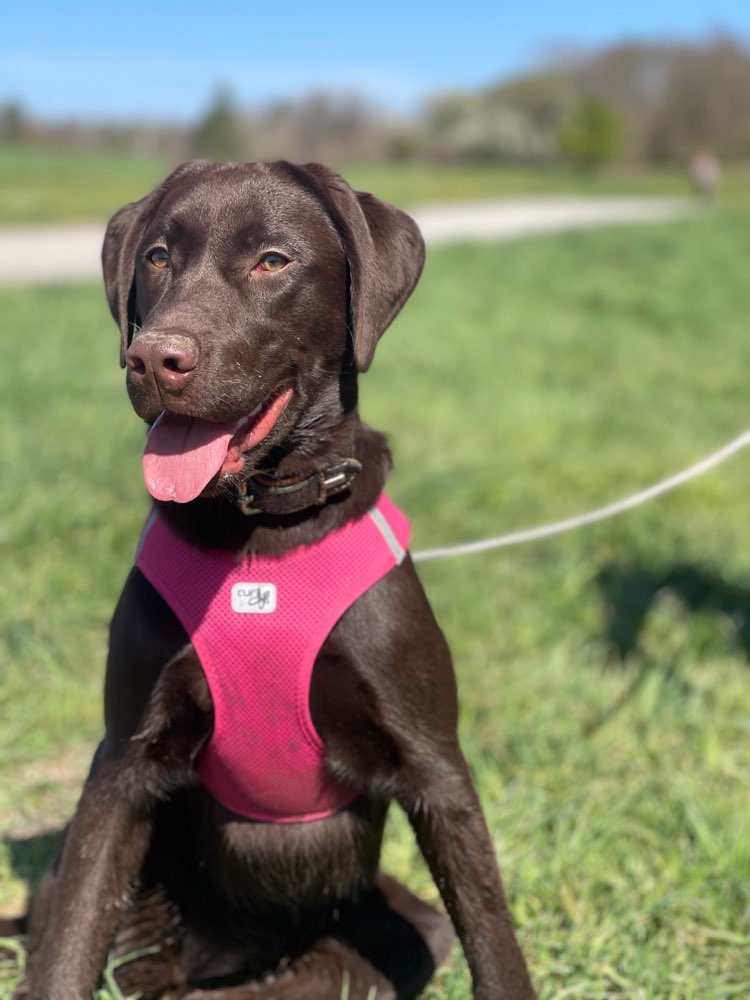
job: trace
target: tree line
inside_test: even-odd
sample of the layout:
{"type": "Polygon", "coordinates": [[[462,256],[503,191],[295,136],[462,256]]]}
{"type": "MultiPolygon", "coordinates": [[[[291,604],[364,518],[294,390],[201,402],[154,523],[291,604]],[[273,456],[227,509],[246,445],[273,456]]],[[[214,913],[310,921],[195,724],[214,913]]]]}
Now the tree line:
{"type": "Polygon", "coordinates": [[[411,117],[395,117],[354,94],[311,93],[295,101],[278,101],[253,110],[239,107],[229,90],[218,91],[194,126],[74,122],[51,124],[32,119],[16,101],[0,106],[0,142],[94,147],[164,155],[177,159],[193,155],[232,160],[284,157],[293,160],[424,160],[444,162],[486,162],[549,165],[568,162],[590,168],[613,161],[652,164],[681,164],[702,150],[729,161],[750,160],[750,49],[737,38],[718,36],[699,43],[625,42],[597,52],[561,57],[523,75],[480,90],[437,94],[411,117]]]}

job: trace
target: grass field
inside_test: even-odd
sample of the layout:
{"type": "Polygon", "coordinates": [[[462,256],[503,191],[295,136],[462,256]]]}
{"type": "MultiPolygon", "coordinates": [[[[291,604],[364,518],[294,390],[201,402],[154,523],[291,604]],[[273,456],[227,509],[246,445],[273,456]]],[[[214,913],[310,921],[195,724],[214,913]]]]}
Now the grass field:
{"type": "MultiPolygon", "coordinates": [[[[542,998],[721,1000],[750,994],[750,518],[750,454],[681,491],[613,522],[544,543],[425,567],[420,572],[454,650],[462,698],[462,736],[498,848],[515,920],[542,998]],[[617,644],[634,647],[623,662],[615,655],[617,644]],[[651,609],[639,628],[638,603],[651,609]]],[[[432,253],[414,300],[385,337],[363,388],[363,415],[390,433],[397,459],[390,492],[414,519],[414,548],[496,533],[568,515],[628,493],[690,463],[749,425],[750,305],[748,216],[736,210],[667,226],[601,231],[507,245],[450,247],[432,253]]],[[[6,359],[0,371],[0,560],[0,821],[6,837],[0,852],[0,911],[13,912],[48,857],[100,729],[99,700],[107,618],[126,574],[147,504],[138,471],[143,432],[124,398],[115,331],[97,287],[0,290],[6,359]]],[[[394,810],[389,827],[385,864],[427,897],[436,897],[403,817],[394,810]]],[[[471,988],[459,950],[425,995],[431,1000],[467,1000],[471,988]]]]}
{"type": "MultiPolygon", "coordinates": [[[[124,156],[120,154],[20,148],[0,145],[0,225],[107,218],[126,202],[142,196],[167,174],[171,165],[158,157],[124,156]]],[[[544,193],[588,193],[689,194],[686,172],[676,171],[646,172],[618,169],[595,174],[580,173],[562,168],[543,170],[488,165],[463,166],[412,164],[341,164],[337,166],[356,188],[376,192],[382,198],[407,207],[421,203],[461,199],[544,193]]],[[[747,198],[750,191],[750,175],[733,171],[725,180],[721,196],[728,199],[747,198]]]]}
{"type": "Polygon", "coordinates": [[[143,196],[165,175],[169,166],[158,157],[139,157],[93,152],[82,153],[63,150],[40,150],[0,145],[0,224],[15,225],[19,224],[109,218],[122,204],[143,196]]]}

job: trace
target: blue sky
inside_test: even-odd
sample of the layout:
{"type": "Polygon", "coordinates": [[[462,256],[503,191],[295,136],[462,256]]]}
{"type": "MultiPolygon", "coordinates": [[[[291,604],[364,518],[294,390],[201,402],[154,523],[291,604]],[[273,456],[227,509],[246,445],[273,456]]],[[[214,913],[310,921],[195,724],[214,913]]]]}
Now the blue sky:
{"type": "Polygon", "coordinates": [[[434,91],[482,86],[534,65],[549,52],[572,47],[590,48],[625,38],[678,38],[695,40],[717,31],[732,32],[750,45],[750,0],[631,0],[627,3],[495,2],[381,2],[374,4],[303,2],[296,0],[202,0],[111,3],[85,0],[7,1],[0,15],[0,101],[17,98],[33,114],[55,119],[75,117],[193,120],[218,86],[230,86],[241,105],[255,106],[273,98],[291,98],[314,89],[357,92],[390,109],[409,111],[434,91]]]}

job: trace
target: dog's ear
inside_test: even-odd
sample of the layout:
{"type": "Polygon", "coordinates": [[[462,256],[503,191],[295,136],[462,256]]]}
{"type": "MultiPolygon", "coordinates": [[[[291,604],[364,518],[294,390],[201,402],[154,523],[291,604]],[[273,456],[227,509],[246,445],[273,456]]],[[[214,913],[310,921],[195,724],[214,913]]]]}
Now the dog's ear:
{"type": "Polygon", "coordinates": [[[359,371],[364,373],[370,365],[379,338],[398,313],[417,283],[424,264],[425,250],[423,238],[416,224],[406,213],[366,193],[354,191],[340,175],[318,163],[306,164],[303,169],[312,179],[342,238],[349,268],[349,314],[354,342],[355,360],[359,371]]]}
{"type": "Polygon", "coordinates": [[[154,205],[156,191],[137,202],[127,204],[114,215],[107,226],[102,251],[102,261],[105,289],[110,311],[120,327],[120,366],[125,367],[125,357],[136,322],[135,291],[135,252],[154,205]]]}
{"type": "Polygon", "coordinates": [[[110,311],[120,327],[120,365],[125,367],[125,356],[137,321],[135,285],[135,254],[141,238],[154,212],[166,193],[181,177],[206,167],[205,161],[190,161],[174,170],[159,187],[139,201],[125,205],[111,219],[106,229],[102,251],[102,261],[105,289],[110,311]]]}

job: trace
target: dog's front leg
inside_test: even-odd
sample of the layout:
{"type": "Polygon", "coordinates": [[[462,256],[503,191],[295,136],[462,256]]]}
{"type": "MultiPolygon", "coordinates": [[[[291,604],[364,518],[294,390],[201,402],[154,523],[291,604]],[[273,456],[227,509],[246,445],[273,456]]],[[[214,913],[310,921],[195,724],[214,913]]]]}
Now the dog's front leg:
{"type": "Polygon", "coordinates": [[[38,945],[33,954],[22,995],[34,1000],[87,1000],[95,986],[113,936],[121,909],[140,870],[150,839],[151,823],[148,813],[135,807],[120,790],[117,761],[98,768],[85,785],[74,817],[67,831],[59,860],[44,905],[44,925],[38,945]]]}
{"type": "Polygon", "coordinates": [[[360,599],[344,617],[328,644],[330,663],[323,657],[317,665],[319,689],[312,706],[327,744],[332,767],[374,797],[394,797],[406,811],[461,941],[472,973],[475,1000],[529,1000],[535,996],[526,965],[513,930],[489,832],[457,738],[458,711],[455,679],[449,650],[410,563],[406,561],[360,599]],[[349,662],[349,670],[339,669],[343,658],[349,662]]]}
{"type": "Polygon", "coordinates": [[[122,911],[137,880],[150,842],[156,805],[179,790],[197,784],[192,762],[211,728],[210,702],[201,699],[203,688],[202,674],[192,647],[186,647],[164,667],[149,698],[136,733],[131,736],[108,737],[99,749],[64,843],[57,866],[47,884],[38,919],[32,910],[31,925],[33,948],[27,977],[19,995],[30,1000],[88,1000],[97,982],[122,911]]]}
{"type": "Polygon", "coordinates": [[[475,1000],[530,1000],[535,994],[523,955],[515,937],[491,840],[474,787],[458,744],[448,747],[433,746],[427,757],[425,781],[399,794],[400,803],[407,813],[425,857],[461,940],[473,979],[475,1000]]]}

